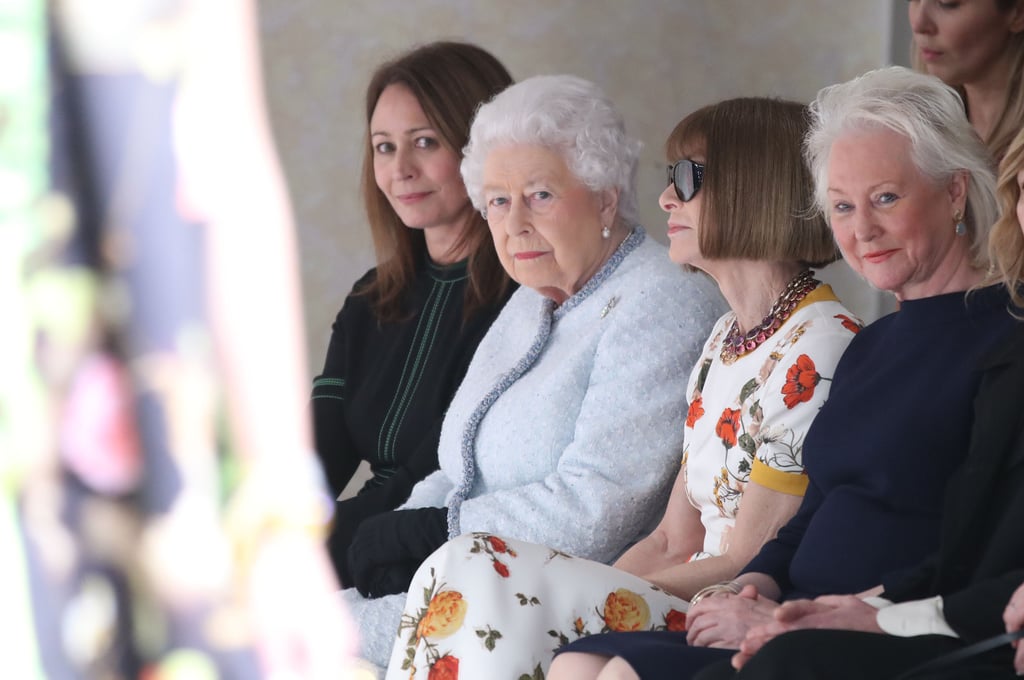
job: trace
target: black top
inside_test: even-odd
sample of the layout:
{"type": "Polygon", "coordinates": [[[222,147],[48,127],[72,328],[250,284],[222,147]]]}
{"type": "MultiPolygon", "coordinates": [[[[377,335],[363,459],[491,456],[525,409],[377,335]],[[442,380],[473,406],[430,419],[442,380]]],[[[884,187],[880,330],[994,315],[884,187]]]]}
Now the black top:
{"type": "Polygon", "coordinates": [[[931,558],[904,579],[887,586],[883,596],[897,602],[943,594],[945,619],[967,643],[1005,631],[1001,614],[1011,594],[1024,580],[1024,404],[1024,325],[1018,324],[1011,338],[981,364],[982,380],[973,407],[975,420],[967,457],[950,483],[943,512],[941,547],[931,558]]]}
{"type": "Polygon", "coordinates": [[[347,485],[361,461],[369,461],[374,476],[359,491],[358,502],[341,504],[334,528],[347,536],[364,517],[396,508],[407,498],[413,485],[438,468],[437,450],[443,415],[468,366],[477,345],[515,287],[511,286],[499,303],[479,310],[468,322],[463,321],[464,294],[468,279],[466,260],[449,266],[438,266],[424,257],[403,308],[411,312],[400,321],[380,324],[367,296],[355,294],[376,278],[376,268],[369,271],[355,285],[334,323],[323,372],[313,382],[312,400],[316,449],[335,497],[347,485]]]}

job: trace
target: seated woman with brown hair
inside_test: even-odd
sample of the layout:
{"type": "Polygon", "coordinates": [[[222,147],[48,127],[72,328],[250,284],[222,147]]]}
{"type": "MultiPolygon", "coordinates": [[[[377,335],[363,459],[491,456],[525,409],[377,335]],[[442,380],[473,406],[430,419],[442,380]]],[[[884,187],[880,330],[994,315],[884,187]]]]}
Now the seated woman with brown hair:
{"type": "Polygon", "coordinates": [[[379,65],[369,80],[365,100],[366,133],[361,183],[363,199],[377,254],[377,265],[357,281],[334,322],[322,373],[313,381],[312,404],[316,449],[335,499],[346,489],[361,462],[368,461],[372,475],[353,497],[338,501],[328,547],[339,581],[351,581],[346,555],[358,526],[369,517],[395,509],[408,498],[413,486],[438,468],[437,451],[443,417],[477,346],[515,288],[497,259],[484,221],[472,207],[458,169],[475,108],[513,82],[507,70],[492,54],[474,44],[442,41],[420,46],[379,65]]]}

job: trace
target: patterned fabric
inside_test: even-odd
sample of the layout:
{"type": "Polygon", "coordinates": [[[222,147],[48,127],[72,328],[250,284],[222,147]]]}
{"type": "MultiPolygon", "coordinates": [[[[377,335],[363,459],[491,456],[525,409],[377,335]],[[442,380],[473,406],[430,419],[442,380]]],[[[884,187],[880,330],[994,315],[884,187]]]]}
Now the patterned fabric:
{"type": "MultiPolygon", "coordinates": [[[[579,638],[603,632],[684,630],[687,603],[636,576],[597,562],[573,557],[561,551],[488,533],[473,533],[452,540],[426,560],[413,579],[388,668],[388,678],[433,678],[456,670],[463,677],[488,677],[500,668],[504,678],[544,678],[555,648],[579,638]]],[[[744,486],[750,479],[784,493],[801,494],[806,486],[802,460],[803,437],[829,393],[831,372],[861,324],[837,301],[829,286],[821,286],[807,297],[772,339],[728,366],[719,357],[721,342],[735,317],[730,311],[717,322],[689,379],[683,467],[690,501],[700,510],[706,533],[704,550],[690,559],[721,554],[736,516],[744,486]]]]}
{"type": "Polygon", "coordinates": [[[772,490],[802,496],[807,484],[802,455],[804,434],[829,395],[833,370],[851,339],[862,325],[836,298],[830,287],[824,284],[806,297],[774,337],[728,366],[719,357],[722,342],[735,317],[731,312],[722,317],[714,328],[687,386],[688,409],[682,462],[690,504],[699,509],[705,533],[704,549],[690,558],[695,559],[721,554],[735,518],[744,486],[751,480],[772,490]]]}
{"type": "Polygon", "coordinates": [[[556,648],[584,636],[610,631],[685,630],[687,602],[664,592],[640,578],[600,563],[578,558],[550,548],[484,533],[473,533],[452,540],[425,562],[411,588],[388,667],[387,680],[446,677],[481,678],[544,678],[556,648]]]}

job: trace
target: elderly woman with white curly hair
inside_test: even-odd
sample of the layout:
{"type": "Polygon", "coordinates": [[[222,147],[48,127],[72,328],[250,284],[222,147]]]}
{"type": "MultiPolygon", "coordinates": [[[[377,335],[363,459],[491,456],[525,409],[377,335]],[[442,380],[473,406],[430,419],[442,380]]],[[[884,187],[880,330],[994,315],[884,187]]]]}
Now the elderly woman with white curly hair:
{"type": "Polygon", "coordinates": [[[538,76],[510,87],[478,110],[461,168],[472,204],[486,216],[500,261],[519,287],[481,342],[447,413],[439,444],[439,470],[416,485],[403,507],[365,521],[357,532],[348,556],[355,588],[342,592],[363,631],[363,656],[378,665],[385,665],[398,624],[406,588],[420,562],[452,536],[483,531],[519,538],[608,563],[651,529],[666,498],[678,461],[686,412],[685,381],[709,331],[726,307],[713,282],[701,274],[682,272],[636,222],[635,180],[639,143],[627,136],[621,117],[596,85],[573,76],[538,76]]]}

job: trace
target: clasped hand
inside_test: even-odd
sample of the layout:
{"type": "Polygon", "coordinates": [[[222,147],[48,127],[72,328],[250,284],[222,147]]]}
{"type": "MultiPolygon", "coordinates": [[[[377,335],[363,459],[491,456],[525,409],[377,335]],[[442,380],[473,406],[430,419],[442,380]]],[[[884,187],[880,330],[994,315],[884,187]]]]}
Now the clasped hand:
{"type": "Polygon", "coordinates": [[[761,596],[753,585],[745,585],[737,595],[725,593],[703,598],[696,606],[691,607],[687,614],[687,642],[692,646],[737,649],[749,630],[755,627],[768,624],[773,621],[773,613],[779,606],[777,602],[761,596]]]}
{"type": "Polygon", "coordinates": [[[831,629],[854,630],[879,633],[883,632],[877,623],[877,609],[855,595],[829,595],[819,597],[814,600],[793,600],[776,607],[770,621],[750,628],[738,646],[739,652],[732,657],[732,667],[739,669],[770,640],[783,633],[801,629],[831,629]]]}

